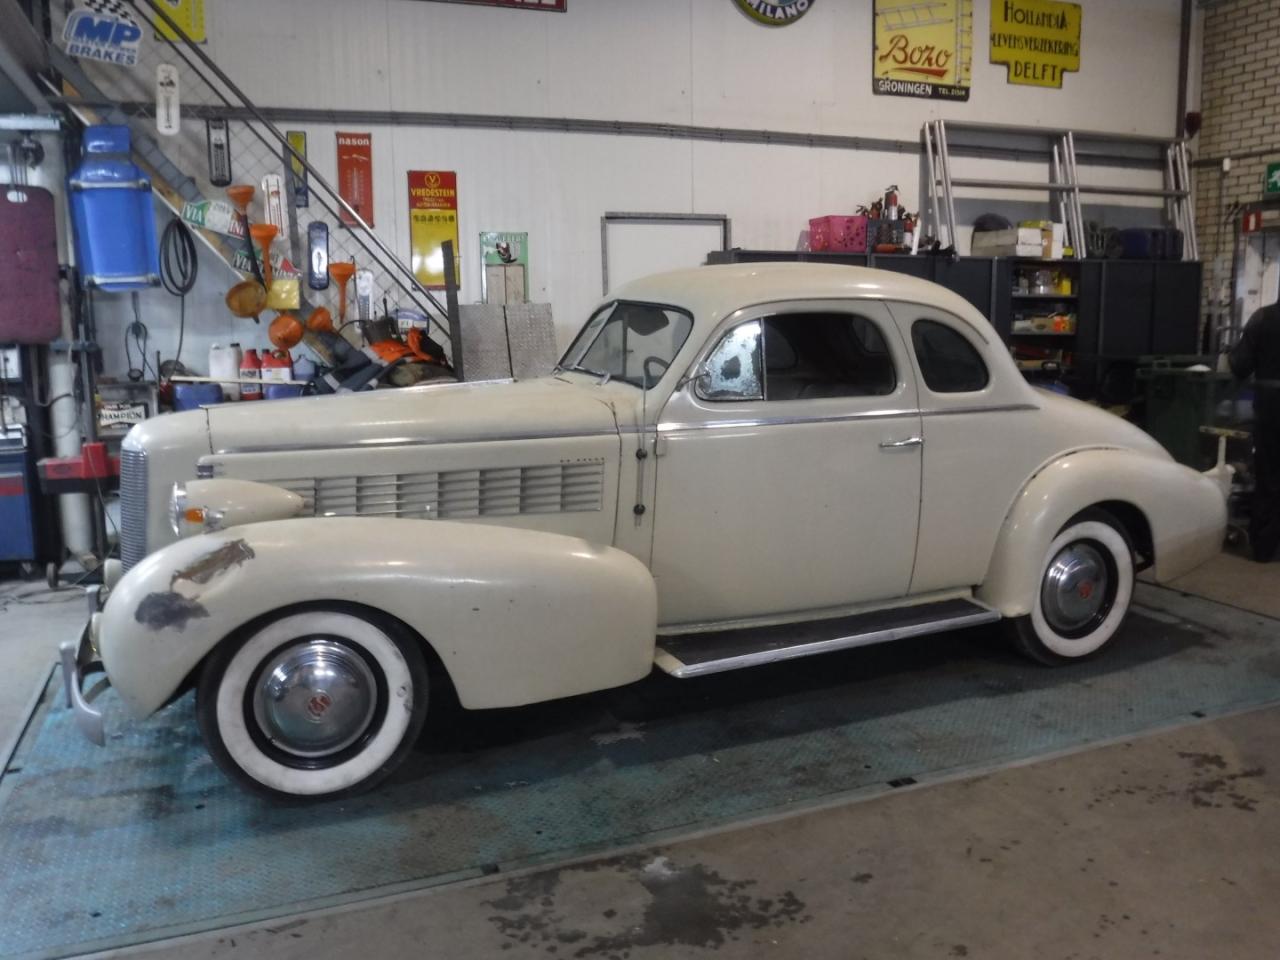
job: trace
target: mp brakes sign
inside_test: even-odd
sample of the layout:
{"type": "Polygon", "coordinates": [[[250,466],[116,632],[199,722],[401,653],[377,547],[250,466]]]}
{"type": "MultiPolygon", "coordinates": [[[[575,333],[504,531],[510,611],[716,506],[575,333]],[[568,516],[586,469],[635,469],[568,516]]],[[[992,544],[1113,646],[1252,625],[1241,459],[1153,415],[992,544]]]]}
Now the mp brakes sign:
{"type": "Polygon", "coordinates": [[[771,26],[783,26],[791,23],[805,15],[812,7],[815,0],[762,0],[734,0],[735,4],[747,15],[758,22],[771,26]]]}
{"type": "Polygon", "coordinates": [[[141,28],[124,13],[123,4],[98,1],[86,7],[77,7],[69,15],[63,30],[63,46],[70,56],[131,67],[137,65],[142,34],[141,28]]]}

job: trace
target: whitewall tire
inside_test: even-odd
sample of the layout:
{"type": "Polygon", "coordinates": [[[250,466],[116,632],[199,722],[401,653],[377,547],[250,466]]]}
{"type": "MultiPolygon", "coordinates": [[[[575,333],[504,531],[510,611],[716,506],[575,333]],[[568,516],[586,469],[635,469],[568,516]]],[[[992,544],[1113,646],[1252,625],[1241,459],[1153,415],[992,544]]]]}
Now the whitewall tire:
{"type": "Polygon", "coordinates": [[[1111,514],[1093,507],[1074,517],[1053,540],[1042,557],[1030,614],[1006,621],[1015,646],[1023,653],[1043,663],[1057,666],[1096,654],[1113,639],[1128,614],[1133,594],[1135,577],[1132,544],[1123,526],[1111,514]]]}
{"type": "Polygon", "coordinates": [[[315,608],[288,612],[255,625],[217,647],[203,668],[197,690],[197,712],[201,731],[211,756],[230,777],[257,793],[278,797],[321,799],[353,794],[372,787],[399,766],[421,731],[427,708],[427,671],[420,643],[390,622],[342,608],[315,608]]]}

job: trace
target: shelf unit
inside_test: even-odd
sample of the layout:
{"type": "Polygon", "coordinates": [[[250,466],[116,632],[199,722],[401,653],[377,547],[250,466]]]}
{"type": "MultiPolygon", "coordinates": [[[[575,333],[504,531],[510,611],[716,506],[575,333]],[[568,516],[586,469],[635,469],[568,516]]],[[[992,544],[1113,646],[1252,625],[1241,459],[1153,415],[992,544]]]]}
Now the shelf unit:
{"type": "Polygon", "coordinates": [[[1009,258],[1007,275],[1009,326],[1006,340],[1019,367],[1036,380],[1036,374],[1042,374],[1050,379],[1057,379],[1060,374],[1073,372],[1078,328],[1078,293],[1080,282],[1080,261],[1009,258]],[[1030,329],[1019,326],[1036,316],[1043,317],[1069,316],[1069,329],[1030,329]],[[1040,292],[1023,288],[1035,286],[1039,283],[1057,284],[1071,289],[1040,292]]]}
{"type": "Polygon", "coordinates": [[[1067,241],[1078,260],[1087,258],[1083,196],[1147,197],[1163,199],[1167,222],[1184,234],[1183,259],[1198,260],[1193,184],[1186,141],[1042,127],[939,120],[926,121],[922,129],[932,221],[940,238],[944,234],[953,245],[956,227],[955,190],[962,189],[1047,192],[1058,219],[1066,225],[1067,241]],[[953,145],[957,153],[1011,159],[1049,159],[1051,176],[1047,182],[964,177],[955,175],[952,160],[953,145]],[[1082,183],[1078,172],[1082,158],[1087,165],[1101,164],[1129,168],[1162,169],[1164,182],[1162,189],[1082,183]]]}

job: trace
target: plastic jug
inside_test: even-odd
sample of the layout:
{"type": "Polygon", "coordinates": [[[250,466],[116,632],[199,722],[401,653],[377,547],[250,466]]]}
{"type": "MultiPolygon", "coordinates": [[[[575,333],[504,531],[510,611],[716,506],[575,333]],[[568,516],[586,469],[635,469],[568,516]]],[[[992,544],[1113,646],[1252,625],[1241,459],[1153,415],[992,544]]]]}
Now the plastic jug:
{"type": "Polygon", "coordinates": [[[209,349],[209,377],[224,382],[220,384],[224,401],[238,401],[240,397],[240,386],[236,381],[240,377],[241,349],[237,342],[225,347],[215,343],[209,349]]]}
{"type": "Polygon", "coordinates": [[[262,365],[255,348],[250,348],[244,352],[240,363],[239,376],[242,381],[259,381],[255,382],[241,382],[240,387],[240,395],[242,400],[246,401],[259,400],[263,399],[262,387],[260,382],[262,365]]]}

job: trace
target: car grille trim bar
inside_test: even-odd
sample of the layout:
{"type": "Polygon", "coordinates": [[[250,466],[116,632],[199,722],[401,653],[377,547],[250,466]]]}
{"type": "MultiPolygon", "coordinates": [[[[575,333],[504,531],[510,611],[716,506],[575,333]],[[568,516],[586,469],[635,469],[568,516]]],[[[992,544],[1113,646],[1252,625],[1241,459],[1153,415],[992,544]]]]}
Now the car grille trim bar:
{"type": "Polygon", "coordinates": [[[120,454],[120,483],[119,487],[120,507],[119,547],[122,566],[127,570],[143,558],[147,552],[148,458],[145,450],[131,447],[123,444],[120,454]]]}

